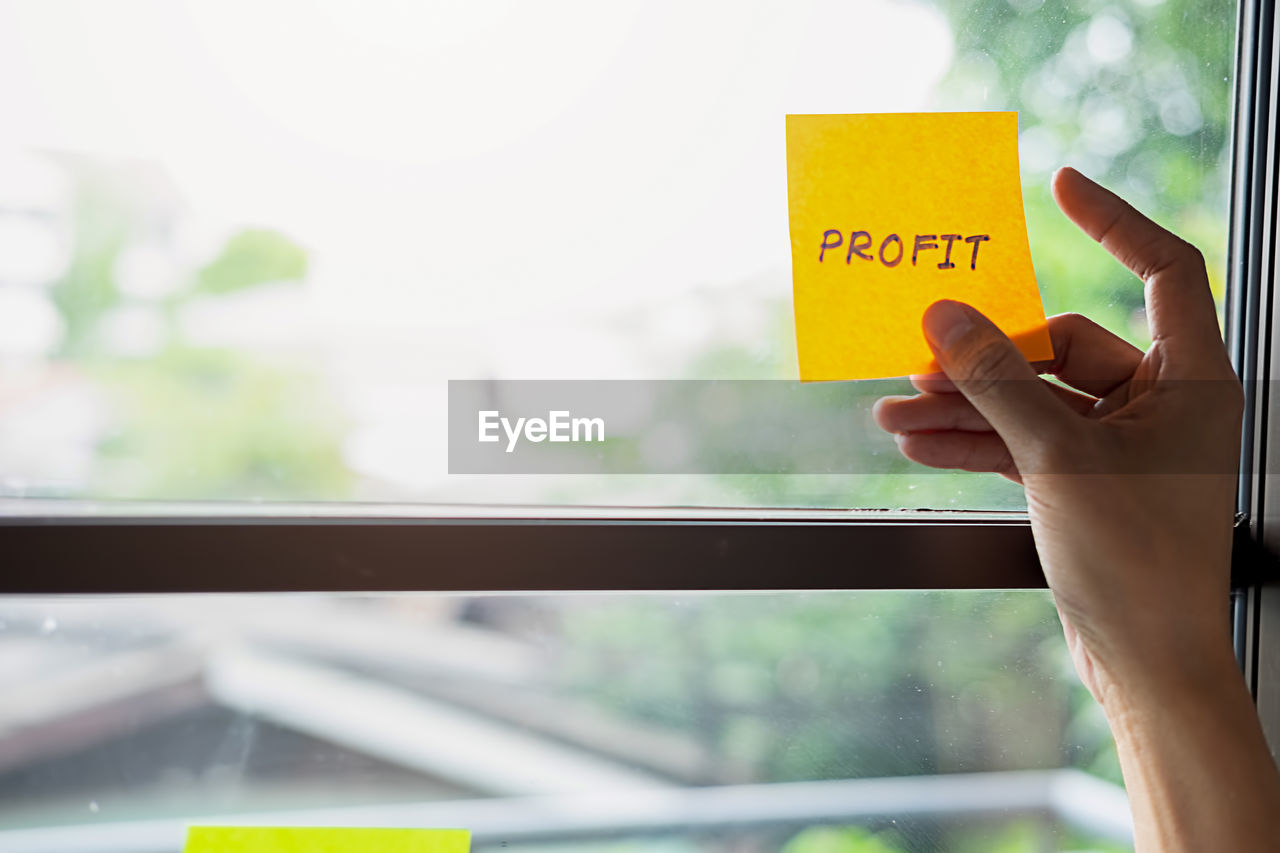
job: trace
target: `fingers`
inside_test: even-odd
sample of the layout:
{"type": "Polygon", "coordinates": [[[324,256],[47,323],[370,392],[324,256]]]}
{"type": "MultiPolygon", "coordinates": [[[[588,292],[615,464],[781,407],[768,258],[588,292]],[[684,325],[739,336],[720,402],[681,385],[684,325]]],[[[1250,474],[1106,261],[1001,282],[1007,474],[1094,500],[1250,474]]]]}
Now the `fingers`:
{"type": "Polygon", "coordinates": [[[1071,427],[1072,413],[1045,385],[1009,338],[977,310],[958,302],[942,300],[928,307],[924,316],[925,335],[938,363],[954,385],[1002,438],[1016,459],[1022,449],[1028,451],[1047,442],[1052,443],[1071,427]]]}
{"type": "MultiPolygon", "coordinates": [[[[1055,355],[1054,361],[1033,363],[1037,372],[1052,374],[1070,386],[1097,397],[1104,397],[1132,376],[1143,356],[1142,351],[1082,315],[1064,314],[1048,318],[1047,322],[1055,355]]],[[[909,380],[918,391],[930,393],[958,393],[957,389],[945,374],[912,375],[909,380]]]]}
{"type": "Polygon", "coordinates": [[[923,393],[950,393],[955,394],[959,392],[954,383],[943,373],[910,375],[909,380],[915,389],[923,393]]]}
{"type": "MultiPolygon", "coordinates": [[[[923,330],[943,373],[912,377],[912,384],[923,394],[914,398],[886,398],[874,410],[878,425],[895,433],[903,454],[921,464],[974,471],[995,471],[1017,480],[1021,471],[1053,470],[1080,440],[1086,423],[1098,423],[1097,397],[1114,401],[1147,358],[1140,350],[1079,315],[1061,315],[1048,321],[1056,358],[1032,368],[1013,343],[975,308],[945,299],[926,310],[923,330]],[[1049,372],[1082,394],[1039,380],[1036,369],[1049,372]],[[1078,415],[1090,415],[1096,420],[1082,421],[1078,415]]],[[[1148,319],[1159,351],[1153,357],[1158,373],[1183,378],[1207,378],[1230,372],[1203,261],[1196,249],[1140,214],[1123,200],[1069,168],[1056,173],[1052,190],[1063,212],[1145,282],[1148,319]]]]}
{"type": "Polygon", "coordinates": [[[1145,217],[1126,202],[1069,167],[1064,167],[1055,174],[1052,184],[1053,194],[1060,208],[1079,227],[1146,283],[1147,313],[1154,341],[1169,341],[1172,368],[1176,369],[1212,355],[1215,365],[1223,358],[1223,347],[1214,304],[1202,258],[1197,249],[1145,217]]]}
{"type": "MultiPolygon", "coordinates": [[[[957,430],[966,431],[992,431],[991,425],[961,393],[926,393],[915,396],[887,396],[878,400],[872,408],[873,419],[881,429],[893,433],[957,430]]],[[[1078,415],[1093,414],[1097,399],[1041,380],[1046,388],[1078,415]]]]}
{"type": "Polygon", "coordinates": [[[1053,362],[1045,366],[1042,372],[1050,373],[1069,385],[1096,397],[1104,397],[1131,378],[1143,356],[1142,351],[1087,318],[1077,314],[1064,314],[1049,318],[1048,325],[1055,355],[1053,362]]]}
{"type": "Polygon", "coordinates": [[[953,431],[934,433],[911,433],[895,436],[900,452],[910,460],[930,467],[962,470],[976,472],[994,472],[1016,480],[1018,472],[1008,448],[997,434],[990,432],[967,432],[953,431]]]}
{"type": "Polygon", "coordinates": [[[873,417],[877,425],[887,432],[898,434],[922,431],[955,431],[989,432],[993,429],[983,416],[959,393],[940,394],[925,393],[915,397],[899,396],[885,397],[877,400],[872,410],[873,417]]]}

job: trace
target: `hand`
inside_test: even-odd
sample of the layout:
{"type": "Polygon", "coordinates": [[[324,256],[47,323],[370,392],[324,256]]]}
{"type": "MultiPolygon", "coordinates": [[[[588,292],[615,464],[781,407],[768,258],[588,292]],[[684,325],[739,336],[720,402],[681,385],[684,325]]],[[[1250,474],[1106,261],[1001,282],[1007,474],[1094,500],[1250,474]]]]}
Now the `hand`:
{"type": "Polygon", "coordinates": [[[1231,537],[1243,398],[1224,348],[1200,252],[1072,169],[1062,169],[1054,176],[1053,194],[1064,213],[1143,281],[1153,344],[1146,354],[1080,315],[1061,315],[1048,320],[1056,359],[1033,367],[992,323],[971,307],[947,300],[933,304],[924,317],[925,334],[946,376],[912,377],[919,396],[884,398],[874,409],[878,425],[896,434],[902,454],[927,466],[999,473],[1024,485],[1036,545],[1081,677],[1105,708],[1121,693],[1178,691],[1218,675],[1231,656],[1227,610],[1231,537]],[[1038,378],[1036,372],[1050,372],[1074,391],[1038,378]]]}
{"type": "Polygon", "coordinates": [[[1067,315],[1048,320],[1056,355],[1052,364],[1031,366],[1004,335],[974,308],[950,301],[935,302],[924,315],[925,333],[945,376],[912,377],[919,396],[878,401],[876,422],[897,435],[904,455],[932,466],[997,472],[1024,484],[1035,543],[1062,619],[1075,666],[1110,720],[1135,819],[1135,850],[1144,853],[1273,850],[1280,780],[1248,692],[1232,658],[1227,613],[1231,536],[1243,397],[1223,347],[1202,258],[1194,248],[1145,218],[1126,203],[1069,168],[1054,175],[1054,196],[1065,214],[1143,280],[1153,344],[1145,354],[1082,317],[1067,315]],[[1037,370],[1053,374],[1070,389],[1038,379],[1037,370]]]}

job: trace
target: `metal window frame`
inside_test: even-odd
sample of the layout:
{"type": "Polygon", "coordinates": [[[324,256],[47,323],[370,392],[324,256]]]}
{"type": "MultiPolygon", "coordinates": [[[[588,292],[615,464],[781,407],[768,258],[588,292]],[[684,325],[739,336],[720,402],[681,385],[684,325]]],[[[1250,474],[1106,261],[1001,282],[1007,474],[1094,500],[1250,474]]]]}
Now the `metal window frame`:
{"type": "MultiPolygon", "coordinates": [[[[1275,298],[1277,251],[1277,180],[1280,161],[1277,146],[1277,94],[1280,90],[1280,38],[1272,0],[1242,0],[1238,20],[1229,285],[1228,340],[1233,361],[1244,384],[1246,401],[1238,507],[1253,543],[1262,553],[1280,551],[1280,485],[1273,476],[1280,468],[1280,401],[1270,394],[1272,380],[1280,378],[1280,348],[1272,346],[1273,330],[1280,328],[1280,305],[1275,298]]],[[[1273,754],[1280,754],[1280,584],[1274,571],[1233,592],[1233,615],[1237,649],[1273,754]]]]}
{"type": "MultiPolygon", "coordinates": [[[[59,514],[0,517],[0,550],[7,570],[0,573],[0,595],[324,592],[481,592],[952,589],[1036,589],[1046,587],[1026,513],[689,509],[453,507],[279,506],[269,516],[238,513],[195,515],[200,506],[152,509],[133,505],[128,516],[58,506],[59,514]]],[[[1271,567],[1240,522],[1237,528],[1232,588],[1245,589],[1271,567]]]]}
{"type": "Polygon", "coordinates": [[[341,506],[273,509],[271,516],[238,514],[194,516],[170,509],[126,516],[86,513],[0,518],[0,548],[7,570],[0,574],[0,594],[351,592],[422,591],[442,592],[829,589],[996,589],[1044,587],[1026,515],[934,512],[573,509],[489,507],[422,507],[400,509],[341,506]]]}

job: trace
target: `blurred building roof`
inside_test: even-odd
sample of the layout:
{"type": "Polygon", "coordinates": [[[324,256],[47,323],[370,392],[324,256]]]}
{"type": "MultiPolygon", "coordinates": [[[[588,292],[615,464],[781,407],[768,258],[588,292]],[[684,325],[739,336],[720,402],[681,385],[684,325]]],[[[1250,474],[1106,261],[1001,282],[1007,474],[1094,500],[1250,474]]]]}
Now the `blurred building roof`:
{"type": "Polygon", "coordinates": [[[462,624],[451,612],[396,612],[389,602],[319,599],[271,607],[271,599],[175,600],[162,609],[142,606],[97,608],[92,619],[55,621],[11,602],[0,616],[0,684],[10,685],[0,702],[0,826],[40,819],[93,820],[114,803],[126,802],[131,817],[233,808],[487,796],[525,796],[643,788],[715,781],[707,772],[714,764],[695,744],[677,734],[619,718],[551,690],[553,661],[510,633],[462,624]]]}

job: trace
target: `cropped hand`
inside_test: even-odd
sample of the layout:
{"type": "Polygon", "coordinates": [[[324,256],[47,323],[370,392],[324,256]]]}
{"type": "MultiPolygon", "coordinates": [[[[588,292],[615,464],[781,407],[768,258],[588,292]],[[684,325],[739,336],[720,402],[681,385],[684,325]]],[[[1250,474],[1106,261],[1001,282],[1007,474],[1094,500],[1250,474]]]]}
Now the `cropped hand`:
{"type": "Polygon", "coordinates": [[[896,435],[903,455],[928,466],[1000,473],[1023,484],[1036,545],[1081,677],[1104,706],[1117,685],[1126,690],[1161,688],[1217,669],[1230,654],[1227,611],[1230,549],[1243,396],[1224,349],[1203,260],[1195,248],[1147,219],[1118,197],[1069,168],[1055,174],[1053,193],[1064,213],[1146,283],[1147,316],[1154,341],[1146,354],[1081,315],[1060,315],[1048,320],[1055,356],[1053,363],[1030,365],[1005,335],[973,308],[950,300],[933,304],[924,317],[925,334],[945,375],[912,377],[919,396],[881,399],[874,412],[880,426],[896,435]],[[1038,378],[1037,371],[1051,374],[1070,388],[1038,378]]]}
{"type": "Polygon", "coordinates": [[[1141,853],[1274,850],[1274,817],[1280,810],[1280,780],[1248,691],[1234,661],[1229,635],[1228,594],[1234,500],[1243,397],[1222,343],[1203,260],[1196,249],[1144,217],[1125,202],[1069,168],[1055,174],[1053,192],[1063,212],[1143,281],[1153,345],[1144,353],[1081,316],[1063,315],[1048,320],[1056,358],[1050,364],[1029,365],[1008,338],[974,308],[952,301],[935,302],[924,315],[924,330],[944,374],[912,378],[919,396],[879,400],[874,414],[881,427],[894,433],[905,456],[929,466],[999,473],[1024,484],[1032,531],[1048,584],[1058,606],[1075,666],[1110,721],[1135,820],[1135,849],[1141,853]],[[1049,372],[1067,387],[1037,377],[1049,372]]]}

